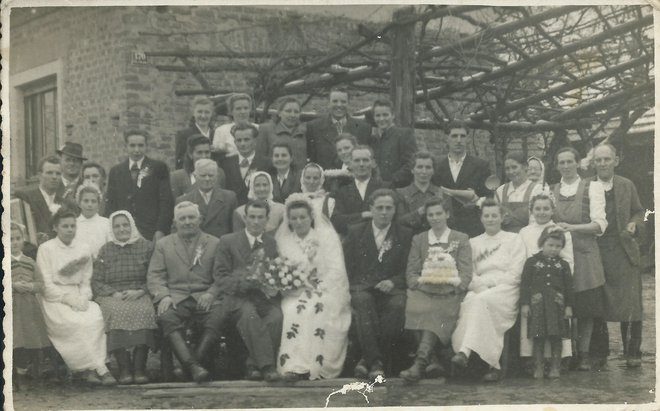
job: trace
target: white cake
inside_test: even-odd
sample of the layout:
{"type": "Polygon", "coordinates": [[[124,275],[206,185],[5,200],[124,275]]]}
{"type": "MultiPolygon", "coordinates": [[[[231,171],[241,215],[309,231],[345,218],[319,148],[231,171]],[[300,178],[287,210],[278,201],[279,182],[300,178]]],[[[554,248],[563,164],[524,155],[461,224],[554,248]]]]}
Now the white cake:
{"type": "Polygon", "coordinates": [[[429,247],[428,255],[423,265],[419,282],[426,284],[446,284],[455,286],[459,285],[461,281],[458,275],[458,271],[456,267],[456,263],[453,257],[443,249],[439,247],[429,247]]]}

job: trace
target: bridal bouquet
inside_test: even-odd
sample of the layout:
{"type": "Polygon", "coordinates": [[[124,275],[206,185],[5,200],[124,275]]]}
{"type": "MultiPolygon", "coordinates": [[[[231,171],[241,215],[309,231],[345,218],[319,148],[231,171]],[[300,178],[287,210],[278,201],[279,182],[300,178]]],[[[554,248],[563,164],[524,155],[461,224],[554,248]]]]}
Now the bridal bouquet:
{"type": "Polygon", "coordinates": [[[316,277],[316,270],[309,270],[301,264],[282,257],[271,259],[265,257],[256,261],[251,272],[250,279],[257,282],[261,285],[262,290],[267,296],[272,297],[281,292],[297,290],[303,288],[308,288],[315,289],[319,283],[316,277]]]}

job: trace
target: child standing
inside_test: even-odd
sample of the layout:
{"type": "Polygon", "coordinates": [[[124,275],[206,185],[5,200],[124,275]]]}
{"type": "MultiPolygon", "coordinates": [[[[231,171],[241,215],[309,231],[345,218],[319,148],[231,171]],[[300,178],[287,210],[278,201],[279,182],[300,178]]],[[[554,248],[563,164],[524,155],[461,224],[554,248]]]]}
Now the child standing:
{"type": "Polygon", "coordinates": [[[556,227],[545,227],[538,241],[540,251],[527,259],[522,274],[520,295],[521,315],[528,318],[528,337],[533,338],[534,378],[539,379],[543,378],[544,372],[544,348],[547,338],[550,342],[552,355],[549,378],[559,378],[562,346],[561,338],[568,335],[570,331],[566,320],[572,317],[573,295],[573,289],[571,271],[568,263],[558,255],[566,243],[564,233],[556,227]]]}
{"type": "MultiPolygon", "coordinates": [[[[12,222],[10,231],[11,251],[12,305],[14,363],[17,379],[15,386],[20,385],[25,379],[30,361],[35,368],[39,366],[39,350],[51,346],[40,306],[35,295],[43,290],[43,284],[35,261],[23,254],[24,236],[22,228],[19,224],[12,222]]],[[[36,368],[35,375],[40,374],[36,368]]]]}

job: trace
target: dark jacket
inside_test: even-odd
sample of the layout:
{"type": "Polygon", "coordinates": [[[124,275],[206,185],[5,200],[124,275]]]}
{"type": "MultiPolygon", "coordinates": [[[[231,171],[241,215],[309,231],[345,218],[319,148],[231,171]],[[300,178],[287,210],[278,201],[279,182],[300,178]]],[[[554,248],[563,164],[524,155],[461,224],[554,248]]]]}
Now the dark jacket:
{"type": "MultiPolygon", "coordinates": [[[[199,129],[194,125],[187,128],[176,132],[175,141],[175,169],[180,169],[184,168],[184,163],[191,160],[186,158],[187,148],[187,142],[189,138],[194,135],[203,135],[199,129]]],[[[211,139],[212,138],[213,134],[213,127],[210,130],[211,139]]],[[[208,142],[212,142],[210,138],[208,142]]]]}
{"type": "MultiPolygon", "coordinates": [[[[53,215],[49,209],[47,204],[38,186],[16,192],[16,197],[29,205],[31,213],[35,226],[36,232],[48,234],[50,238],[54,238],[54,232],[50,224],[53,215]]],[[[54,199],[55,203],[64,205],[75,210],[74,204],[64,200],[61,195],[61,190],[56,191],[54,199]]]]}
{"type": "Polygon", "coordinates": [[[374,150],[378,167],[380,171],[380,178],[385,182],[390,183],[392,188],[397,188],[404,187],[412,182],[412,175],[411,171],[413,154],[417,151],[417,147],[414,134],[414,130],[409,128],[391,127],[384,131],[383,135],[379,138],[374,136],[371,137],[369,144],[374,150]]]}
{"type": "Polygon", "coordinates": [[[302,169],[308,161],[306,134],[306,125],[304,122],[290,131],[280,123],[267,122],[259,126],[259,133],[256,151],[259,156],[271,158],[271,150],[273,145],[280,142],[287,143],[290,147],[292,151],[293,163],[298,169],[302,169]]]}
{"type": "Polygon", "coordinates": [[[570,267],[568,263],[561,258],[550,258],[543,256],[541,250],[526,260],[521,277],[520,294],[520,305],[530,305],[533,295],[537,293],[542,293],[546,299],[551,300],[555,297],[554,293],[547,293],[551,290],[562,294],[564,298],[564,306],[573,306],[574,302],[573,283],[570,267]]]}
{"type": "MultiPolygon", "coordinates": [[[[226,157],[221,160],[220,165],[224,171],[227,189],[236,193],[239,205],[244,205],[247,201],[248,188],[243,177],[242,178],[239,162],[239,155],[226,157]]],[[[265,171],[269,168],[270,164],[266,157],[261,157],[257,154],[256,154],[249,168],[254,171],[265,171]]]]}
{"type": "Polygon", "coordinates": [[[219,238],[224,235],[232,232],[232,216],[234,211],[238,206],[238,202],[235,193],[219,188],[214,188],[208,206],[205,202],[199,190],[195,189],[175,199],[177,204],[183,201],[190,201],[198,205],[202,217],[200,227],[204,232],[219,238]]]}
{"type": "MultiPolygon", "coordinates": [[[[306,123],[307,154],[311,162],[317,163],[324,169],[340,169],[342,164],[337,155],[336,151],[335,142],[337,135],[337,128],[332,123],[330,114],[328,114],[306,123]]],[[[367,144],[371,134],[371,127],[365,121],[353,118],[348,116],[346,124],[343,129],[343,133],[349,133],[356,137],[360,144],[367,144]]]]}
{"type": "Polygon", "coordinates": [[[275,202],[284,203],[288,196],[294,193],[301,192],[301,171],[300,171],[292,166],[286,179],[281,188],[277,176],[277,171],[273,169],[269,170],[273,184],[273,199],[275,202]]]}
{"type": "Polygon", "coordinates": [[[140,188],[132,179],[128,160],[112,167],[109,173],[107,192],[107,201],[106,214],[109,215],[118,210],[126,210],[130,212],[135,220],[138,229],[144,238],[152,240],[156,231],[160,231],[165,234],[169,233],[170,228],[173,218],[173,211],[174,201],[170,185],[168,168],[163,162],[145,157],[142,164],[142,170],[148,174],[142,179],[140,188]]]}
{"type": "Polygon", "coordinates": [[[364,200],[362,199],[354,181],[349,184],[340,187],[337,191],[335,197],[335,206],[331,220],[338,233],[343,235],[347,234],[349,225],[361,222],[363,220],[361,213],[369,210],[368,199],[372,192],[379,188],[383,187],[381,182],[372,177],[367,186],[364,200]]]}
{"type": "Polygon", "coordinates": [[[376,246],[371,220],[350,227],[343,245],[347,272],[351,291],[370,289],[383,280],[391,280],[396,287],[391,293],[404,293],[406,288],[406,280],[405,276],[407,260],[411,242],[412,232],[408,229],[398,224],[393,222],[384,240],[384,244],[389,241],[391,245],[388,250],[383,252],[382,261],[378,259],[380,251],[376,246]]]}
{"type": "MultiPolygon", "coordinates": [[[[454,181],[451,172],[448,159],[446,156],[437,162],[438,168],[432,179],[433,184],[447,188],[464,190],[470,188],[474,190],[478,197],[483,197],[488,195],[492,192],[485,187],[485,181],[491,173],[487,162],[477,157],[467,154],[462,165],[457,181],[454,181]]],[[[479,210],[476,206],[466,207],[456,200],[452,198],[452,208],[454,212],[453,219],[453,226],[449,226],[458,231],[468,234],[469,237],[474,237],[484,232],[479,216],[479,210]]]]}

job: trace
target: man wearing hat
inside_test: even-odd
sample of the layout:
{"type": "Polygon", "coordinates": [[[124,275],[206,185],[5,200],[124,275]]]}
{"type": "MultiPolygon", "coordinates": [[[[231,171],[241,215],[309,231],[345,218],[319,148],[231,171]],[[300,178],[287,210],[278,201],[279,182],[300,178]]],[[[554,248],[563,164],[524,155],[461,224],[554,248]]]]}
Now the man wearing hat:
{"type": "Polygon", "coordinates": [[[73,142],[67,142],[58,150],[56,152],[59,156],[61,160],[62,181],[62,185],[58,191],[64,199],[71,200],[75,203],[75,193],[81,181],[81,170],[83,161],[88,160],[83,155],[83,148],[81,144],[73,142]]]}
{"type": "Polygon", "coordinates": [[[591,344],[599,347],[600,358],[595,358],[602,364],[595,364],[602,367],[606,360],[609,349],[608,344],[607,322],[620,322],[623,347],[627,367],[636,368],[641,365],[642,309],[642,284],[640,268],[640,253],[637,241],[643,237],[645,211],[640,202],[635,185],[628,179],[615,174],[615,167],[620,163],[615,147],[609,144],[601,144],[594,149],[593,162],[597,175],[594,179],[600,181],[605,189],[607,228],[598,241],[605,274],[605,283],[604,288],[606,307],[605,316],[599,324],[603,331],[598,332],[598,323],[594,324],[594,334],[591,344]]]}

